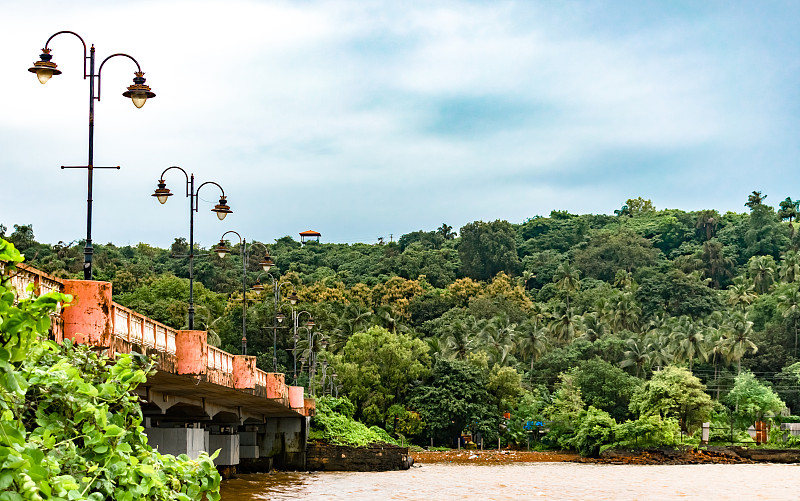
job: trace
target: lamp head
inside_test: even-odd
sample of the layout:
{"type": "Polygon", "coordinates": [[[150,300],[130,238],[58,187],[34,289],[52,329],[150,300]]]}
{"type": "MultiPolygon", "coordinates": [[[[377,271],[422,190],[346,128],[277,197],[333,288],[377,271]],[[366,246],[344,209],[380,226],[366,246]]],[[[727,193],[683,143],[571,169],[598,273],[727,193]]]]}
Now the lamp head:
{"type": "Polygon", "coordinates": [[[225,242],[221,239],[215,251],[221,259],[225,257],[230,251],[230,249],[225,246],[225,242]]]}
{"type": "Polygon", "coordinates": [[[160,179],[158,183],[158,187],[155,191],[151,196],[156,197],[161,204],[165,204],[167,200],[172,194],[169,189],[166,188],[165,180],[160,179]]]}
{"type": "Polygon", "coordinates": [[[272,261],[268,251],[267,250],[264,257],[260,263],[259,263],[262,268],[265,272],[269,272],[269,271],[274,264],[274,262],[272,261]]]}
{"type": "Polygon", "coordinates": [[[138,108],[143,107],[147,99],[155,97],[155,94],[151,91],[150,87],[144,84],[145,80],[143,72],[135,72],[135,76],[133,80],[134,84],[127,88],[127,91],[122,94],[125,97],[131,98],[134,105],[138,108]]]}
{"type": "Polygon", "coordinates": [[[277,319],[278,323],[282,323],[285,317],[283,313],[282,312],[278,312],[276,316],[276,321],[277,319]]]}
{"type": "Polygon", "coordinates": [[[293,291],[288,298],[292,306],[296,305],[299,300],[299,298],[296,293],[296,291],[293,291]]]}
{"type": "Polygon", "coordinates": [[[264,289],[264,287],[258,280],[254,286],[252,286],[252,290],[259,292],[263,291],[264,289]]]}
{"type": "Polygon", "coordinates": [[[40,57],[40,61],[35,62],[33,67],[28,69],[29,72],[35,73],[40,83],[45,84],[52,76],[61,74],[62,72],[57,69],[57,65],[51,61],[52,58],[51,49],[44,48],[40,57]]]}
{"type": "Polygon", "coordinates": [[[221,196],[219,203],[211,210],[217,214],[219,220],[224,220],[227,215],[228,214],[233,212],[227,204],[226,196],[221,196]]]}
{"type": "Polygon", "coordinates": [[[315,325],[315,324],[311,318],[309,318],[309,319],[306,323],[306,327],[310,329],[311,328],[315,325]]]}

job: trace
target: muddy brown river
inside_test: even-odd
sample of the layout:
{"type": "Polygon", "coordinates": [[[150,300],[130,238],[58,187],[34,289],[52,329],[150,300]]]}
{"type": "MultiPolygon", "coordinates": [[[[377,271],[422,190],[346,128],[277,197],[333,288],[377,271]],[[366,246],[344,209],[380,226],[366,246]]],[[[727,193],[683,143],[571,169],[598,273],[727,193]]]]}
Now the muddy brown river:
{"type": "Polygon", "coordinates": [[[766,464],[642,465],[611,465],[560,463],[524,463],[471,465],[450,463],[425,463],[406,471],[363,473],[339,472],[251,474],[223,482],[222,501],[277,500],[437,500],[668,500],[679,499],[718,500],[795,500],[800,498],[800,465],[766,464]]]}

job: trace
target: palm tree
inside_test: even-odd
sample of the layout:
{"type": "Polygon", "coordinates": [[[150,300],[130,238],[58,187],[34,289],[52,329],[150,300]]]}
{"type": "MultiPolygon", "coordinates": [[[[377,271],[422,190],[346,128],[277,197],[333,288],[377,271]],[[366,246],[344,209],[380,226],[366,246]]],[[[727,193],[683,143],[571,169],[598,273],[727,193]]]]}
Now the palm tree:
{"type": "Polygon", "coordinates": [[[718,221],[720,220],[719,213],[714,210],[704,210],[699,212],[698,211],[695,225],[696,229],[702,232],[706,241],[711,239],[713,237],[717,227],[718,221]]]}
{"type": "Polygon", "coordinates": [[[580,289],[580,271],[568,262],[560,264],[553,278],[556,288],[560,291],[565,292],[566,296],[566,307],[569,312],[570,308],[570,293],[575,292],[580,289]]]}
{"type": "Polygon", "coordinates": [[[689,369],[692,369],[694,359],[699,358],[704,361],[708,359],[708,342],[704,331],[704,327],[701,323],[693,321],[689,316],[684,316],[679,319],[678,324],[680,327],[678,340],[677,352],[681,354],[683,359],[688,360],[689,369]]]}
{"type": "MultiPolygon", "coordinates": [[[[569,308],[564,308],[560,314],[556,314],[553,320],[548,324],[547,329],[553,339],[557,341],[561,344],[565,344],[570,341],[575,337],[576,327],[576,322],[579,318],[579,317],[571,315],[569,308]]],[[[562,302],[560,306],[565,307],[562,302]]]]}
{"type": "Polygon", "coordinates": [[[605,334],[607,326],[602,320],[597,312],[588,312],[581,316],[581,334],[580,339],[582,339],[591,342],[597,341],[599,339],[605,334]]]}
{"type": "Polygon", "coordinates": [[[741,358],[749,351],[754,355],[759,349],[750,338],[753,333],[752,327],[754,322],[747,320],[747,314],[741,311],[733,312],[733,314],[725,325],[726,336],[725,347],[728,360],[737,361],[737,374],[741,369],[741,358]]]}
{"type": "Polygon", "coordinates": [[[628,349],[623,353],[624,359],[620,363],[620,367],[624,368],[633,366],[636,367],[636,377],[640,377],[640,372],[643,372],[645,368],[650,363],[650,355],[648,352],[646,343],[636,338],[629,338],[626,342],[628,349]]]}
{"type": "Polygon", "coordinates": [[[467,320],[463,319],[457,319],[448,326],[446,335],[442,338],[442,354],[448,357],[464,360],[473,349],[475,345],[475,331],[467,320]]]}
{"type": "Polygon", "coordinates": [[[768,292],[770,287],[774,281],[775,267],[774,259],[770,256],[752,256],[748,263],[748,268],[755,290],[759,293],[763,293],[768,292]]]}
{"type": "Polygon", "coordinates": [[[499,315],[486,322],[479,335],[483,343],[486,348],[491,362],[497,365],[504,366],[513,350],[515,345],[515,339],[517,335],[517,324],[510,321],[508,315],[499,315]]]}
{"type": "Polygon", "coordinates": [[[798,343],[798,316],[800,316],[800,290],[796,287],[792,287],[789,290],[778,296],[777,308],[781,311],[784,318],[792,318],[795,339],[794,348],[795,357],[797,357],[798,343]]]}
{"type": "Polygon", "coordinates": [[[705,277],[711,279],[715,289],[719,289],[721,280],[732,276],[735,263],[733,258],[724,256],[722,243],[715,241],[705,241],[702,247],[701,258],[705,265],[705,277]]]}
{"type": "Polygon", "coordinates": [[[632,293],[626,292],[621,295],[614,309],[614,316],[611,324],[618,330],[626,329],[632,331],[637,331],[639,320],[641,313],[641,309],[635,300],[632,293]]]}
{"type": "Polygon", "coordinates": [[[534,364],[545,352],[548,345],[546,332],[544,328],[535,326],[532,322],[526,322],[522,324],[519,334],[519,341],[518,346],[520,354],[523,359],[529,358],[531,371],[533,371],[534,364]]]}
{"type": "Polygon", "coordinates": [[[800,279],[800,254],[795,250],[789,250],[782,255],[779,274],[781,281],[788,283],[792,283],[800,279]]]}
{"type": "Polygon", "coordinates": [[[753,302],[757,296],[753,285],[742,276],[738,276],[734,280],[733,284],[727,289],[728,304],[734,308],[743,310],[753,302]]]}

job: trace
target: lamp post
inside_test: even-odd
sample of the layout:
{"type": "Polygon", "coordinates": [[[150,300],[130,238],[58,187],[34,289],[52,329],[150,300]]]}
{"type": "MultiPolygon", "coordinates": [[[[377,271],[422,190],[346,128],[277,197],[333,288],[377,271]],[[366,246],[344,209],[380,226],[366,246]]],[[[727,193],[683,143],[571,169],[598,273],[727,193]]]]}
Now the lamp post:
{"type": "MultiPolygon", "coordinates": [[[[321,331],[319,331],[312,333],[309,325],[308,330],[308,345],[309,353],[308,357],[309,363],[309,380],[311,395],[313,396],[315,392],[315,378],[317,362],[317,354],[314,349],[314,341],[319,336],[318,346],[322,346],[323,349],[327,345],[327,341],[321,331]]],[[[324,371],[327,366],[327,360],[323,360],[323,379],[322,384],[324,389],[324,371]]]]}
{"type": "Polygon", "coordinates": [[[84,280],[92,280],[92,257],[93,253],[91,229],[92,225],[93,177],[93,169],[119,169],[119,166],[95,166],[93,157],[94,133],[94,100],[100,101],[101,87],[101,74],[103,65],[113,57],[122,56],[129,58],[135,63],[137,68],[133,82],[122,95],[131,98],[136,108],[141,108],[145,103],[147,99],[155,97],[149,86],[145,85],[144,75],[138,62],[130,54],[116,53],[109,56],[102,61],[96,74],[95,71],[95,46],[91,45],[88,58],[86,44],[82,37],[73,31],[59,31],[48,38],[40,56],[40,61],[36,61],[28,71],[35,73],[40,83],[44,84],[53,76],[60,75],[61,71],[57,69],[56,63],[52,62],[51,50],[48,46],[51,40],[58,35],[66,33],[74,35],[82,42],[84,55],[84,79],[89,78],[89,124],[88,147],[88,163],[84,166],[61,166],[61,169],[88,169],[87,224],[87,233],[84,251],[84,280]],[[95,78],[97,82],[97,93],[95,96],[95,78]],[[89,71],[87,74],[87,58],[89,61],[89,71]]]}
{"type": "Polygon", "coordinates": [[[253,290],[261,292],[265,287],[259,282],[261,276],[265,274],[269,276],[272,282],[274,304],[273,327],[273,372],[277,372],[277,329],[279,328],[277,324],[282,323],[285,317],[278,309],[281,286],[291,283],[287,281],[281,282],[277,281],[271,273],[266,272],[258,275],[256,279],[256,283],[252,288],[253,290]]]}
{"type": "MultiPolygon", "coordinates": [[[[219,245],[215,250],[221,259],[231,250],[225,246],[224,238],[229,232],[238,236],[242,248],[242,275],[243,309],[242,313],[243,317],[242,322],[242,355],[247,355],[246,320],[247,306],[246,294],[247,290],[246,279],[247,267],[249,259],[246,239],[241,236],[238,232],[231,230],[224,233],[220,239],[219,245]]],[[[261,245],[265,250],[265,257],[258,263],[266,273],[274,264],[270,258],[268,249],[262,244],[255,242],[250,244],[251,249],[253,245],[261,245]]]]}
{"type": "Polygon", "coordinates": [[[299,328],[304,328],[308,330],[310,335],[310,329],[315,325],[312,316],[309,312],[304,310],[299,312],[296,311],[294,307],[299,299],[295,290],[289,295],[289,300],[292,307],[293,340],[294,344],[293,349],[294,358],[293,375],[294,384],[297,385],[297,352],[298,330],[299,328]],[[308,314],[308,320],[304,327],[299,327],[299,319],[302,314],[308,314]]]}
{"type": "Polygon", "coordinates": [[[158,182],[158,187],[152,195],[162,204],[166,203],[168,199],[172,194],[166,186],[164,179],[166,172],[172,169],[177,169],[184,173],[186,177],[186,197],[189,198],[190,219],[189,234],[190,239],[189,246],[189,298],[188,321],[188,330],[194,330],[193,276],[194,244],[193,238],[194,224],[194,212],[198,212],[199,208],[198,192],[207,184],[212,184],[216,186],[221,190],[222,194],[219,202],[211,211],[216,213],[219,220],[223,220],[232,211],[228,205],[223,188],[215,182],[211,181],[204,182],[195,190],[195,185],[194,174],[188,174],[183,168],[176,166],[171,166],[163,171],[158,182]]]}

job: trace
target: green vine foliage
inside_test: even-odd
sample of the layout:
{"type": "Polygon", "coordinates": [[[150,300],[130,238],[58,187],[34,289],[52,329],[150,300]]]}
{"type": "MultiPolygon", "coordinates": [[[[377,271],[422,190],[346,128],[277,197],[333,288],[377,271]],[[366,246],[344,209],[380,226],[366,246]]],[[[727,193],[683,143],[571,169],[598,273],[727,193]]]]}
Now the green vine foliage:
{"type": "Polygon", "coordinates": [[[368,427],[352,418],[353,404],[345,397],[337,398],[324,396],[317,399],[316,406],[316,413],[311,423],[310,439],[323,441],[335,445],[361,447],[376,443],[387,443],[398,445],[396,441],[384,430],[376,426],[368,427]]]}
{"type": "Polygon", "coordinates": [[[196,460],[181,456],[162,455],[149,446],[142,425],[142,413],[136,397],[131,392],[153,371],[154,361],[142,356],[121,355],[114,361],[66,341],[61,346],[47,339],[51,313],[72,299],[68,295],[53,293],[16,302],[8,276],[22,259],[12,244],[0,239],[0,261],[6,266],[0,280],[0,501],[45,500],[200,500],[219,501],[220,476],[213,464],[213,457],[204,454],[196,460]]]}

